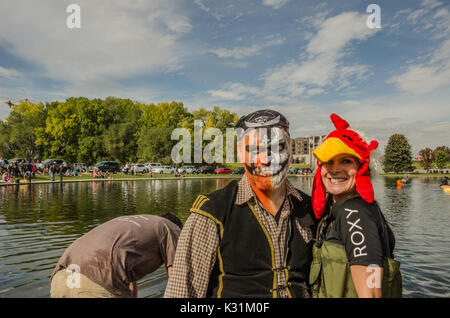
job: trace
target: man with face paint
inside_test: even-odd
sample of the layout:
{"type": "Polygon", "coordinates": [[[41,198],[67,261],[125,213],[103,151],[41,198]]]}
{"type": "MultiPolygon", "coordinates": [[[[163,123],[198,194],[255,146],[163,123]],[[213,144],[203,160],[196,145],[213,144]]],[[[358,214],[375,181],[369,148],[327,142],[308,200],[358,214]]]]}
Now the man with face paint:
{"type": "Polygon", "coordinates": [[[245,173],[240,181],[232,181],[224,188],[207,195],[199,195],[194,203],[179,239],[171,277],[169,279],[164,297],[225,297],[229,298],[252,297],[264,298],[271,297],[310,297],[310,289],[307,283],[312,255],[312,240],[316,224],[313,215],[310,197],[297,189],[287,180],[287,173],[292,159],[289,123],[283,115],[273,110],[260,110],[243,117],[237,122],[238,156],[245,169],[245,173]]]}

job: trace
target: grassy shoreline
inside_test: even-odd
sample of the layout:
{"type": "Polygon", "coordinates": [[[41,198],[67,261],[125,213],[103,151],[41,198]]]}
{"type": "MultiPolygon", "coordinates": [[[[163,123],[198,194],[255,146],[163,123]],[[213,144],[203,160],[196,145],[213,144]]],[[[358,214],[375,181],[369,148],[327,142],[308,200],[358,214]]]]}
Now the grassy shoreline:
{"type": "Polygon", "coordinates": [[[402,178],[408,176],[409,178],[414,177],[420,176],[420,177],[424,176],[441,177],[445,176],[449,177],[450,175],[450,173],[380,173],[377,175],[384,176],[400,177],[402,178]]]}
{"type": "MultiPolygon", "coordinates": [[[[150,178],[150,174],[128,175],[122,173],[110,174],[109,178],[92,178],[91,174],[85,173],[78,176],[63,176],[62,183],[77,182],[95,182],[118,181],[152,180],[172,180],[195,179],[241,178],[242,174],[217,175],[215,174],[190,174],[179,177],[175,177],[171,174],[159,174],[150,178]]],[[[8,183],[0,182],[0,186],[17,185],[38,184],[61,183],[60,177],[58,175],[55,177],[55,181],[51,181],[49,175],[44,175],[38,174],[29,182],[20,177],[20,183],[8,183]]],[[[450,176],[450,173],[416,173],[412,174],[400,173],[379,173],[378,176],[404,178],[407,174],[410,178],[415,177],[437,177],[450,176]]],[[[313,177],[311,173],[306,175],[290,175],[288,176],[303,177],[313,177]]]]}
{"type": "Polygon", "coordinates": [[[22,178],[18,179],[19,178],[14,179],[20,181],[20,183],[8,183],[0,182],[0,186],[20,185],[37,184],[52,184],[76,182],[98,182],[121,181],[150,180],[178,180],[200,178],[208,179],[227,178],[241,178],[243,175],[204,175],[190,174],[180,177],[175,177],[170,174],[159,174],[153,177],[148,174],[138,175],[129,175],[118,173],[120,174],[110,174],[109,178],[92,178],[91,174],[82,174],[78,176],[63,176],[62,181],[58,175],[55,177],[55,181],[51,181],[49,175],[38,175],[29,182],[29,181],[22,178]]]}

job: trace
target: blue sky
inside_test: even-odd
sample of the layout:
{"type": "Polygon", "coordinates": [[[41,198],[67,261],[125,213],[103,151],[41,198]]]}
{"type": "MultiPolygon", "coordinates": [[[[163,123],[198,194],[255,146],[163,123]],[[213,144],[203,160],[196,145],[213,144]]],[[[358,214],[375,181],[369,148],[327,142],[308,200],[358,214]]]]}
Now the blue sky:
{"type": "Polygon", "coordinates": [[[4,102],[28,98],[33,101],[63,100],[72,96],[100,97],[117,96],[148,103],[155,103],[174,100],[183,102],[188,109],[223,107],[242,115],[260,108],[273,108],[285,114],[291,122],[291,135],[295,137],[327,133],[333,128],[328,117],[333,111],[348,120],[353,128],[361,131],[370,139],[380,140],[382,149],[392,133],[404,133],[416,151],[427,146],[450,145],[450,4],[445,0],[346,1],[290,0],[134,0],[86,0],[52,1],[15,0],[0,3],[0,117],[6,117],[10,109],[4,102]],[[81,9],[81,29],[70,29],[66,27],[67,5],[77,3],[81,9]],[[381,29],[367,28],[367,6],[372,3],[379,5],[381,12],[381,29]]]}

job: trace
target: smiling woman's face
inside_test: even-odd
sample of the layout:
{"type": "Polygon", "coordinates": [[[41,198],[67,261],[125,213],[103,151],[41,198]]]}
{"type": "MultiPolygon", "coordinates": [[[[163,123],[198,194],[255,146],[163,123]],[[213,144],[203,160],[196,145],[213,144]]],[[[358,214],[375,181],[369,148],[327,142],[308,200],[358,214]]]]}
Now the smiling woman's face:
{"type": "Polygon", "coordinates": [[[335,201],[342,199],[354,193],[356,186],[355,178],[360,166],[359,161],[356,157],[348,154],[341,154],[334,157],[329,161],[323,164],[321,170],[321,175],[324,186],[329,193],[332,194],[335,201]]]}

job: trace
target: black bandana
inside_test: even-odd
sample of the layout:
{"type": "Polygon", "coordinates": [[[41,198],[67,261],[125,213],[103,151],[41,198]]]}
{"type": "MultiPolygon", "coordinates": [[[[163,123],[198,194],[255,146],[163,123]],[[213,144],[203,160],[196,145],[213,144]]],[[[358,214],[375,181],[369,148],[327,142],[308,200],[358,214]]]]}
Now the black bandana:
{"type": "Polygon", "coordinates": [[[278,127],[286,131],[289,131],[289,123],[287,119],[283,115],[276,111],[268,109],[264,110],[260,110],[241,117],[237,123],[236,128],[241,128],[245,130],[249,128],[265,128],[278,127]]]}

